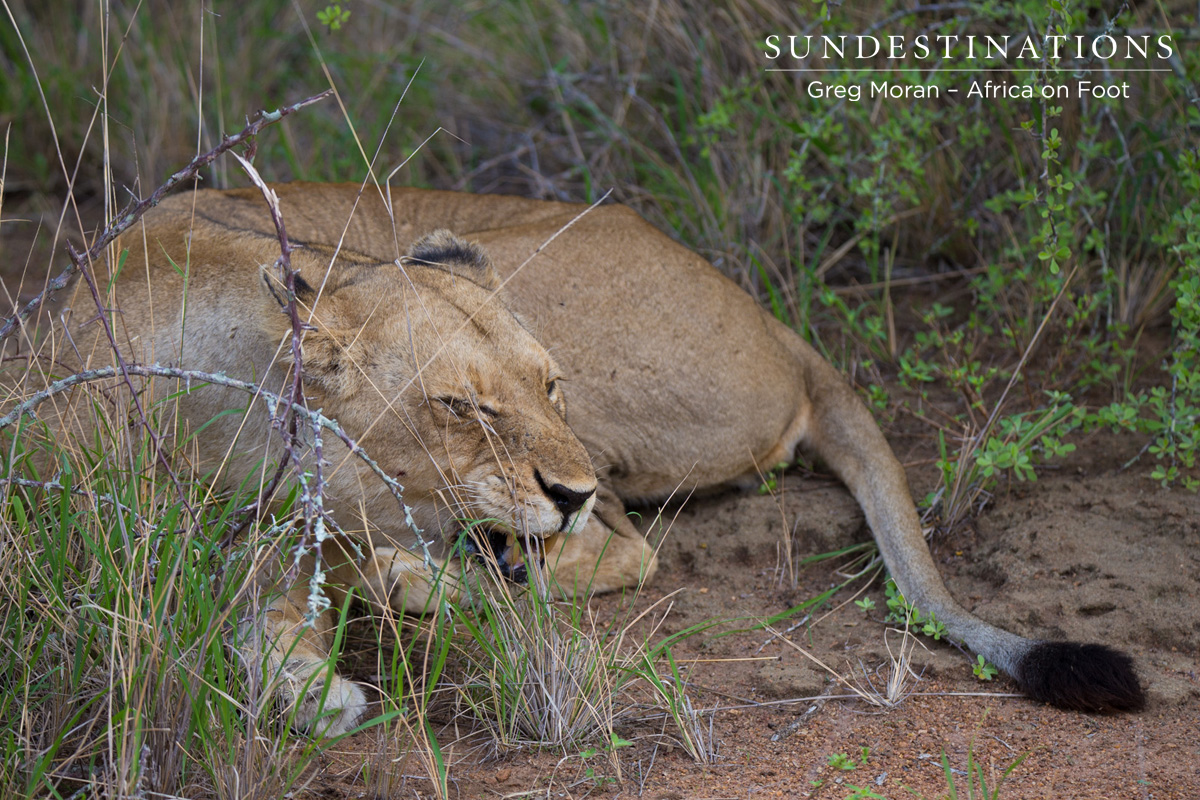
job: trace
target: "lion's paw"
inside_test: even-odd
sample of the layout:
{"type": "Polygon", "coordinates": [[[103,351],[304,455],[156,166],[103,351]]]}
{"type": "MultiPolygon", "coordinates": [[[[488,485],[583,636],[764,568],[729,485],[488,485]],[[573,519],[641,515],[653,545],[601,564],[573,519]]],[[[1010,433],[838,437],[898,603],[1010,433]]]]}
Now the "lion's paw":
{"type": "Polygon", "coordinates": [[[366,695],[359,684],[345,679],[336,673],[330,673],[326,662],[289,659],[280,671],[278,689],[280,702],[288,715],[292,727],[319,737],[336,737],[351,730],[367,710],[366,695]]]}

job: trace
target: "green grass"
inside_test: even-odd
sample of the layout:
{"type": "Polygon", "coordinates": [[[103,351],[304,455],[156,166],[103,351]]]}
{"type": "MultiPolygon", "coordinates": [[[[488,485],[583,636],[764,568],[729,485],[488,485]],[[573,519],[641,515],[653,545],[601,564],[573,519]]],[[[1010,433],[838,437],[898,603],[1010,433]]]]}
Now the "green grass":
{"type": "Polygon", "coordinates": [[[316,744],[289,736],[264,692],[225,643],[228,629],[253,607],[254,570],[263,566],[253,555],[254,535],[232,552],[221,552],[219,541],[242,497],[212,498],[202,484],[188,481],[181,496],[152,470],[145,442],[114,441],[102,435],[99,448],[72,462],[60,458],[54,479],[61,489],[41,490],[9,486],[0,515],[4,551],[22,556],[5,560],[0,628],[7,643],[0,669],[5,685],[16,688],[0,708],[0,783],[23,796],[67,796],[86,786],[98,793],[127,794],[143,789],[184,795],[238,782],[276,796],[295,784],[316,744]]]}
{"type": "MultiPolygon", "coordinates": [[[[341,739],[311,738],[294,730],[295,709],[282,701],[268,657],[256,651],[253,631],[304,539],[298,486],[231,544],[229,534],[244,519],[241,510],[262,490],[251,481],[238,492],[216,495],[185,467],[189,436],[163,469],[153,455],[155,442],[172,439],[158,421],[175,394],[148,409],[148,426],[127,425],[140,414],[118,394],[101,390],[78,399],[89,436],[49,431],[31,417],[17,417],[0,434],[16,482],[3,481],[5,505],[0,510],[0,549],[20,556],[0,565],[0,633],[15,645],[0,660],[0,681],[22,689],[0,700],[0,782],[18,796],[124,796],[149,791],[174,796],[276,798],[305,787],[325,752],[341,739]]],[[[449,797],[451,776],[440,739],[446,722],[460,719],[490,735],[497,749],[530,748],[580,753],[622,740],[615,727],[633,714],[635,685],[663,688],[659,669],[670,669],[665,708],[687,708],[686,722],[698,719],[669,651],[627,634],[640,617],[619,616],[600,625],[584,617],[586,607],[551,602],[538,591],[516,591],[479,568],[468,571],[471,589],[459,603],[440,599],[420,618],[406,618],[385,607],[367,615],[368,625],[349,626],[362,608],[348,599],[340,608],[328,670],[313,673],[314,688],[323,692],[349,638],[355,641],[357,672],[377,675],[381,706],[357,730],[375,729],[381,754],[363,771],[363,784],[381,791],[413,777],[397,766],[403,754],[435,796],[449,797]]],[[[618,777],[621,765],[606,749],[618,777]]]]}

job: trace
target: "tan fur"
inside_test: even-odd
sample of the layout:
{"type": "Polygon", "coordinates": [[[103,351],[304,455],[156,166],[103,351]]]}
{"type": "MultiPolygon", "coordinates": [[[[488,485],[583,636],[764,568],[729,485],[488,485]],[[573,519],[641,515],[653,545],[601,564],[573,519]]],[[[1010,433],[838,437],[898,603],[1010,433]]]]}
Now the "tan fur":
{"type": "MultiPolygon", "coordinates": [[[[506,197],[290,183],[276,187],[291,237],[309,245],[292,256],[308,283],[320,290],[304,348],[310,405],[337,419],[402,483],[422,529],[440,543],[457,535],[461,518],[496,518],[507,528],[546,538],[565,527],[541,485],[560,484],[592,495],[548,562],[566,593],[616,589],[650,577],[655,558],[625,514],[625,505],[742,481],[807,447],[833,466],[862,505],[891,573],[904,594],[924,611],[934,611],[952,635],[1012,673],[1033,643],[970,616],[945,591],[926,546],[903,471],[868,412],[833,368],[709,264],[622,206],[586,207],[506,197]],[[495,267],[470,254],[454,264],[426,267],[404,255],[425,235],[444,228],[481,246],[495,267]]],[[[121,323],[137,357],[262,379],[265,387],[278,390],[286,385],[287,320],[259,273],[279,255],[270,219],[257,190],[185,193],[166,200],[127,244],[135,249],[120,283],[121,323]],[[182,279],[163,254],[190,268],[186,336],[180,343],[182,279]]],[[[364,565],[335,547],[326,549],[335,601],[350,586],[359,586],[373,602],[412,609],[429,601],[428,573],[392,497],[341,445],[326,436],[332,510],[342,526],[375,546],[364,565]]],[[[328,649],[324,633],[299,627],[306,589],[300,585],[275,605],[265,628],[288,658],[297,685],[321,663],[328,649]]],[[[253,413],[223,482],[238,482],[255,458],[278,454],[277,436],[253,413]]],[[[246,401],[230,392],[211,389],[189,394],[180,403],[182,418],[192,427],[246,401]]],[[[224,417],[202,436],[201,456],[215,465],[223,460],[241,417],[224,417]]],[[[362,706],[362,693],[339,682],[332,696],[341,716],[325,725],[333,732],[350,726],[362,706]]],[[[103,341],[83,329],[75,337],[105,360],[103,341]]],[[[424,245],[444,248],[455,240],[440,233],[424,245]]]]}

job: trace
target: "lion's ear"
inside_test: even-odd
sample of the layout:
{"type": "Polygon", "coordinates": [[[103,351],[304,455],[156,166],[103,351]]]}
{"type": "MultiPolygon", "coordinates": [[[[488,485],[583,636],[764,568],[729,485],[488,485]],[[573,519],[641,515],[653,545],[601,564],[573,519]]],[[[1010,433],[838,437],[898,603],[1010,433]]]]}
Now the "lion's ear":
{"type": "MultiPolygon", "coordinates": [[[[298,273],[294,283],[300,321],[305,324],[301,356],[303,361],[304,377],[307,382],[321,384],[330,389],[338,388],[344,377],[342,365],[345,355],[345,346],[340,335],[328,325],[337,323],[337,300],[330,295],[321,300],[321,310],[311,316],[312,322],[308,324],[312,307],[317,300],[317,291],[298,273]]],[[[261,272],[263,292],[263,327],[272,338],[281,339],[292,332],[292,322],[288,312],[286,290],[274,268],[262,267],[261,272]]],[[[288,365],[293,361],[290,339],[280,352],[280,361],[288,365]]]]}
{"type": "MultiPolygon", "coordinates": [[[[264,265],[260,269],[263,286],[280,311],[287,312],[287,290],[277,273],[273,268],[264,265]]],[[[294,284],[296,299],[303,308],[311,308],[317,297],[317,291],[297,272],[294,284]]]]}
{"type": "Polygon", "coordinates": [[[441,229],[426,235],[415,242],[404,257],[404,261],[440,269],[462,276],[488,289],[496,290],[499,286],[497,276],[485,251],[477,245],[455,236],[450,230],[441,229]]]}

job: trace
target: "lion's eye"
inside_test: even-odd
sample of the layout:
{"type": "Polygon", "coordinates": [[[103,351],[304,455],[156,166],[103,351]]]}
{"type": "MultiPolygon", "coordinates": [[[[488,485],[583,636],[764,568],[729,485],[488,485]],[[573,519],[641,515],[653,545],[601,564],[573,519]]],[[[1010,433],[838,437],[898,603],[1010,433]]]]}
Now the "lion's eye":
{"type": "Polygon", "coordinates": [[[482,404],[477,404],[469,399],[450,397],[440,397],[436,400],[441,403],[457,416],[473,416],[477,413],[489,417],[496,417],[496,411],[488,405],[482,404]]]}
{"type": "Polygon", "coordinates": [[[553,398],[557,392],[559,387],[557,379],[551,379],[547,384],[547,393],[548,397],[553,398]]]}
{"type": "Polygon", "coordinates": [[[457,415],[471,413],[472,407],[470,401],[464,399],[452,397],[440,397],[436,400],[457,415]]]}

